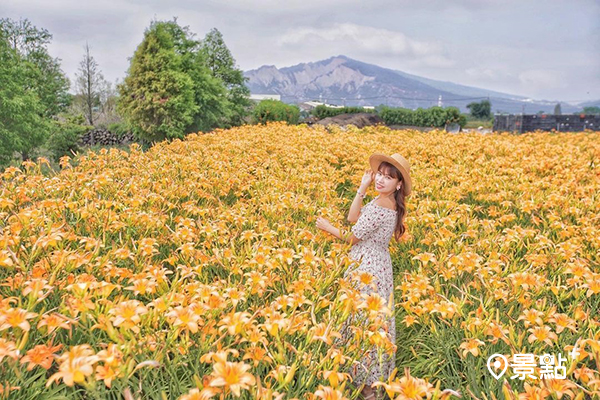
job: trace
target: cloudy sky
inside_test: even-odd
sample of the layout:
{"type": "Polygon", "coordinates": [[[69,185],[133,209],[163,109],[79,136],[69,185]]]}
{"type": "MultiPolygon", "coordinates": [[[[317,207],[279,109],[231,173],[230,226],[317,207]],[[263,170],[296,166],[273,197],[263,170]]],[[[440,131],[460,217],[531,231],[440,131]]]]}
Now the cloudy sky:
{"type": "Polygon", "coordinates": [[[61,59],[63,69],[71,79],[75,76],[86,41],[106,78],[113,82],[124,78],[130,58],[143,37],[144,30],[153,19],[169,20],[176,16],[180,25],[186,25],[201,38],[214,26],[221,31],[240,68],[247,71],[267,64],[282,67],[344,55],[365,62],[426,77],[541,99],[577,102],[600,99],[600,0],[308,0],[189,0],[175,1],[149,0],[97,1],[75,0],[0,0],[0,17],[27,18],[38,27],[47,29],[53,36],[50,53],[61,59]]]}

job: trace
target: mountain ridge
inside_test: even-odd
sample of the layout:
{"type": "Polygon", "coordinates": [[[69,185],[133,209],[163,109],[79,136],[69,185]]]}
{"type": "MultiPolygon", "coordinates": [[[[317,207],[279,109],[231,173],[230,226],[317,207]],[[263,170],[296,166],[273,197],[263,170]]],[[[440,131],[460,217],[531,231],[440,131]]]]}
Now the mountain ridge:
{"type": "MultiPolygon", "coordinates": [[[[427,108],[438,104],[441,98],[442,106],[454,106],[464,111],[470,102],[489,99],[492,104],[492,112],[520,113],[525,109],[525,113],[535,113],[539,111],[550,113],[554,112],[555,101],[534,100],[523,96],[505,93],[444,81],[440,81],[366,63],[341,55],[318,61],[308,62],[280,68],[273,65],[266,65],[243,73],[248,79],[247,84],[252,93],[269,94],[279,94],[285,103],[300,103],[305,101],[314,100],[349,106],[376,106],[382,104],[396,107],[415,108],[427,108]]],[[[566,113],[577,112],[580,108],[566,102],[561,102],[562,111],[566,113]]]]}

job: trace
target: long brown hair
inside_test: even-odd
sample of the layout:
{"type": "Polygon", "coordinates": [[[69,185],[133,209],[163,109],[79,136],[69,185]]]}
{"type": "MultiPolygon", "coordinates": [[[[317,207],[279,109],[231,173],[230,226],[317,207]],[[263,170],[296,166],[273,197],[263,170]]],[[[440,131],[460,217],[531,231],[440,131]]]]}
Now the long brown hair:
{"type": "Polygon", "coordinates": [[[404,220],[406,213],[405,196],[405,183],[399,170],[393,165],[384,161],[379,165],[378,171],[382,173],[390,176],[393,178],[398,179],[402,182],[402,186],[400,190],[396,190],[393,195],[397,208],[397,214],[396,223],[394,231],[394,236],[398,242],[407,229],[404,226],[404,220]]]}

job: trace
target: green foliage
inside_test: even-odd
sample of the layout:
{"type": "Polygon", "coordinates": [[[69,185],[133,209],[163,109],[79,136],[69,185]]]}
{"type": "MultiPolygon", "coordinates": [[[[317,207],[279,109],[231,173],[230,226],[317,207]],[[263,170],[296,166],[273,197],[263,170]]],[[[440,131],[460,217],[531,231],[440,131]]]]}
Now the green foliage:
{"type": "Polygon", "coordinates": [[[186,129],[186,133],[201,131],[209,131],[215,128],[226,126],[231,113],[227,99],[227,90],[222,80],[213,76],[201,51],[200,42],[194,39],[195,34],[190,31],[188,27],[181,27],[175,21],[153,22],[152,26],[160,25],[166,29],[172,37],[176,53],[181,60],[181,70],[191,77],[193,84],[194,102],[198,109],[194,116],[193,121],[186,129]]]}
{"type": "Polygon", "coordinates": [[[381,118],[384,120],[387,125],[413,125],[413,117],[414,111],[409,109],[403,108],[398,108],[382,107],[380,113],[381,118]]]}
{"type": "Polygon", "coordinates": [[[146,31],[143,41],[138,47],[132,59],[128,74],[123,83],[119,88],[120,97],[117,106],[120,112],[131,127],[133,132],[138,138],[148,142],[176,138],[183,138],[187,129],[192,123],[199,108],[194,99],[194,83],[191,77],[182,69],[182,58],[176,51],[174,39],[167,26],[163,23],[154,23],[146,31]]]}
{"type": "Polygon", "coordinates": [[[458,123],[461,127],[461,128],[465,126],[467,122],[467,118],[466,115],[462,114],[458,108],[454,107],[448,107],[443,110],[446,112],[446,123],[458,123]]]}
{"type": "Polygon", "coordinates": [[[453,107],[441,108],[443,107],[432,107],[428,109],[424,109],[420,108],[414,111],[406,108],[398,108],[382,107],[379,113],[380,117],[384,120],[387,125],[405,125],[435,127],[443,127],[447,124],[452,123],[458,123],[462,128],[466,123],[466,119],[457,108],[453,107]]]}
{"type": "Polygon", "coordinates": [[[198,107],[198,111],[194,116],[193,124],[187,130],[188,132],[209,131],[215,128],[226,127],[231,115],[231,111],[228,107],[227,92],[222,82],[217,78],[211,76],[200,54],[194,54],[194,68],[190,69],[189,73],[194,85],[194,97],[195,103],[198,107]]]}
{"type": "Polygon", "coordinates": [[[316,117],[320,119],[331,117],[342,114],[363,113],[373,113],[376,111],[372,109],[367,109],[360,107],[352,107],[334,108],[328,107],[324,105],[319,105],[312,110],[312,114],[316,117]]]}
{"type": "Polygon", "coordinates": [[[143,41],[138,48],[132,60],[128,75],[119,89],[121,96],[118,106],[120,111],[135,134],[144,141],[155,141],[173,138],[181,138],[189,132],[209,131],[215,128],[228,127],[242,124],[249,105],[249,91],[246,86],[242,71],[235,67],[235,62],[224,42],[221,34],[215,29],[211,30],[203,41],[197,41],[188,27],[181,27],[175,21],[154,21],[147,30],[143,41]]]}
{"type": "Polygon", "coordinates": [[[480,102],[474,102],[470,103],[466,106],[470,111],[470,113],[473,117],[483,119],[491,118],[491,104],[489,100],[484,100],[480,102]]]}
{"type": "Polygon", "coordinates": [[[584,114],[589,115],[600,115],[600,107],[594,106],[590,106],[588,107],[584,107],[583,112],[584,114]]]}
{"type": "Polygon", "coordinates": [[[466,123],[463,127],[463,128],[476,129],[480,127],[484,128],[489,129],[493,128],[493,121],[488,119],[483,120],[470,118],[466,118],[466,123]]]}
{"type": "Polygon", "coordinates": [[[60,68],[58,59],[54,59],[49,55],[47,47],[52,37],[46,29],[38,29],[27,20],[14,21],[4,17],[0,22],[0,83],[0,144],[0,165],[7,165],[18,152],[23,160],[28,159],[35,150],[44,143],[51,128],[49,119],[57,114],[67,106],[70,98],[68,92],[69,82],[60,68]]]}
{"type": "Polygon", "coordinates": [[[229,115],[225,122],[227,126],[239,126],[244,122],[244,118],[247,114],[247,110],[251,103],[249,97],[250,91],[246,85],[247,78],[243,77],[243,71],[236,67],[235,60],[226,45],[220,32],[214,27],[206,36],[202,42],[200,51],[205,62],[213,77],[217,78],[224,83],[227,91],[227,95],[229,115]]]}
{"type": "Polygon", "coordinates": [[[30,85],[29,79],[35,69],[35,65],[22,58],[10,44],[4,31],[0,29],[0,83],[0,134],[0,166],[6,166],[13,158],[15,152],[20,153],[23,159],[27,159],[33,150],[44,142],[50,125],[43,116],[45,109],[44,105],[38,94],[30,85]]]}
{"type": "Polygon", "coordinates": [[[9,46],[18,54],[20,63],[29,65],[20,69],[26,75],[26,79],[23,83],[26,89],[35,91],[42,107],[41,113],[45,117],[51,117],[55,116],[69,105],[70,96],[68,92],[69,86],[69,80],[61,70],[59,60],[51,57],[47,50],[47,46],[53,36],[46,30],[35,27],[26,19],[18,21],[14,21],[8,18],[2,18],[0,22],[0,34],[9,46]]]}
{"type": "Polygon", "coordinates": [[[71,155],[80,150],[78,143],[82,135],[91,129],[93,129],[93,126],[85,125],[85,118],[81,115],[67,117],[65,121],[53,121],[53,129],[46,143],[46,146],[51,153],[55,161],[58,161],[63,155],[71,155]]]}
{"type": "Polygon", "coordinates": [[[297,124],[299,119],[300,111],[298,107],[294,105],[289,105],[277,100],[262,100],[255,108],[253,114],[253,119],[254,123],[260,123],[264,124],[270,121],[285,121],[291,124],[297,124]]]}
{"type": "Polygon", "coordinates": [[[109,132],[110,132],[115,135],[119,138],[121,139],[126,135],[131,132],[131,129],[126,123],[122,122],[117,122],[115,123],[109,124],[107,128],[109,132]]]}

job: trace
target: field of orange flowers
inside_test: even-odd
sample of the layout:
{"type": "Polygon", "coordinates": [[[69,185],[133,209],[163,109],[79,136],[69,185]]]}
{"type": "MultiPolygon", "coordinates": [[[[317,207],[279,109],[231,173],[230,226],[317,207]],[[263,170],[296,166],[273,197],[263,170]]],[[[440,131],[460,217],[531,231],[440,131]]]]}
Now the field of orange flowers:
{"type": "Polygon", "coordinates": [[[349,381],[348,368],[360,356],[365,344],[375,344],[382,354],[397,345],[397,373],[379,385],[393,398],[406,399],[476,398],[481,399],[584,399],[600,395],[600,134],[590,132],[483,135],[389,130],[383,127],[345,130],[271,124],[263,127],[247,126],[159,144],[144,152],[134,145],[129,152],[113,149],[61,161],[61,171],[49,170],[46,159],[24,163],[0,173],[0,398],[173,399],[245,398],[276,399],[354,399],[359,395],[349,381]],[[321,215],[347,230],[345,218],[370,154],[376,151],[401,153],[411,162],[414,187],[408,202],[407,232],[400,242],[392,241],[391,250],[395,271],[397,343],[389,343],[378,331],[386,312],[379,298],[362,296],[342,276],[349,263],[348,246],[316,229],[315,219],[321,215]],[[565,356],[566,379],[540,379],[540,366],[527,379],[493,378],[486,365],[489,355],[552,354],[565,356]],[[341,324],[361,309],[367,311],[351,342],[340,343],[341,324]],[[568,356],[576,344],[579,355],[568,356]]]}

